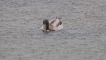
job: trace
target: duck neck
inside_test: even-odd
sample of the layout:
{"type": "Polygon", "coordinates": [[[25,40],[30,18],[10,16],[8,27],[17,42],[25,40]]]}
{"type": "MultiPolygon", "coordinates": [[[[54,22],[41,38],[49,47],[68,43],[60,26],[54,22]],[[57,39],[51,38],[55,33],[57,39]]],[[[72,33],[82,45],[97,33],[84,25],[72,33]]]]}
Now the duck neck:
{"type": "Polygon", "coordinates": [[[46,24],[46,30],[49,30],[49,24],[46,24]]]}

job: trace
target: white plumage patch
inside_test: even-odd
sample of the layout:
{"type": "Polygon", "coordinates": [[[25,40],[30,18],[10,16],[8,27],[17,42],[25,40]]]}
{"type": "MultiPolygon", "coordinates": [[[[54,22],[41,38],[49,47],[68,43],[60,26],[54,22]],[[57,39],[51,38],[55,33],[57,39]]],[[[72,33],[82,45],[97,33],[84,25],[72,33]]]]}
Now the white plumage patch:
{"type": "Polygon", "coordinates": [[[54,28],[54,30],[62,30],[63,28],[63,23],[57,27],[54,28]]]}
{"type": "Polygon", "coordinates": [[[54,23],[52,25],[55,27],[58,25],[60,20],[58,19],[56,19],[54,23]]]}

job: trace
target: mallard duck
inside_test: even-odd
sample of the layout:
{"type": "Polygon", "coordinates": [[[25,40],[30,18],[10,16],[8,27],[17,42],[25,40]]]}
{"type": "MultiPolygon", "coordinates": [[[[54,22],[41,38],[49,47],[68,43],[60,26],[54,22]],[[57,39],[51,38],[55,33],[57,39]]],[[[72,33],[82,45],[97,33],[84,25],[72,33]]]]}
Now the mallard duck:
{"type": "Polygon", "coordinates": [[[41,29],[42,29],[42,30],[47,32],[48,31],[53,31],[62,30],[63,28],[63,23],[59,20],[61,19],[56,17],[56,19],[50,21],[47,19],[43,20],[43,25],[41,29]]]}

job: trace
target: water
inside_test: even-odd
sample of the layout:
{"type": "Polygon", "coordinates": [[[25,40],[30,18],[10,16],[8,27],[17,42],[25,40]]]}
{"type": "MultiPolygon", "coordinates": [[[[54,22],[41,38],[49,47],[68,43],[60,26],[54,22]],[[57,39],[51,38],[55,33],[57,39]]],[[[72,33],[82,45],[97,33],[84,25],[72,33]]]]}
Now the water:
{"type": "Polygon", "coordinates": [[[106,4],[105,0],[61,0],[37,0],[9,0],[11,1],[5,0],[1,0],[0,3],[0,59],[3,60],[105,60],[106,58],[106,34],[106,13],[105,15],[106,11],[106,4]],[[55,31],[47,33],[43,33],[40,29],[42,25],[42,21],[45,19],[50,19],[48,20],[55,19],[56,16],[61,17],[63,18],[61,20],[64,24],[64,29],[61,31],[55,31]]]}

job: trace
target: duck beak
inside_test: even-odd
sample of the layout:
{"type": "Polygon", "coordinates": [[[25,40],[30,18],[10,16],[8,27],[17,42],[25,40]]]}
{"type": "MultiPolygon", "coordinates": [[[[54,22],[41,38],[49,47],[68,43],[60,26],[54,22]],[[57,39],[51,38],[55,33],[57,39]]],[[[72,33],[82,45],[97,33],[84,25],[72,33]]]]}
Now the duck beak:
{"type": "Polygon", "coordinates": [[[43,30],[46,31],[46,24],[43,24],[43,30]]]}

